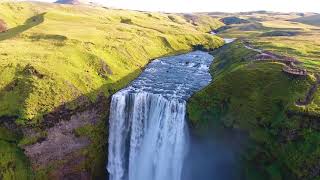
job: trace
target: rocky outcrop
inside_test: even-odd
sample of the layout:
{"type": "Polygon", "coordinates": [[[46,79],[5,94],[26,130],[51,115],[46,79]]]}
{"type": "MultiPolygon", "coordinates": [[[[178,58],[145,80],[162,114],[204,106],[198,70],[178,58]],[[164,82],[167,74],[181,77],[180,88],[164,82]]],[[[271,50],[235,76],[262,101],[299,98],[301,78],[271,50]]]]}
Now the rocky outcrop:
{"type": "Polygon", "coordinates": [[[7,29],[7,24],[3,21],[5,20],[0,19],[0,33],[3,32],[5,32],[7,29]]]}
{"type": "Polygon", "coordinates": [[[295,66],[286,66],[288,65],[284,66],[282,70],[284,70],[282,71],[290,75],[302,77],[306,77],[308,74],[307,70],[305,69],[299,68],[295,66]]]}
{"type": "MultiPolygon", "coordinates": [[[[92,150],[92,146],[104,146],[106,137],[102,137],[104,142],[97,142],[98,140],[86,135],[79,134],[78,130],[87,127],[95,128],[94,132],[102,124],[106,123],[102,121],[106,118],[108,107],[108,99],[103,96],[99,96],[98,101],[91,103],[81,97],[76,100],[76,103],[86,104],[80,108],[72,110],[68,109],[66,105],[58,108],[54,111],[45,116],[43,121],[38,128],[24,127],[22,130],[25,137],[31,138],[39,136],[39,128],[43,131],[45,132],[45,136],[33,143],[29,144],[23,146],[24,152],[31,162],[32,168],[36,171],[44,171],[49,179],[85,179],[104,178],[102,173],[97,175],[98,170],[100,172],[104,171],[105,165],[96,165],[90,158],[90,156],[101,155],[101,157],[96,157],[105,163],[104,154],[95,154],[98,152],[92,150]],[[52,169],[48,169],[48,167],[53,167],[52,169]]],[[[98,135],[104,136],[104,132],[98,135]]],[[[99,151],[107,151],[103,149],[99,151]]],[[[107,127],[101,127],[104,129],[107,127]]]]}
{"type": "Polygon", "coordinates": [[[66,156],[89,145],[91,141],[85,137],[78,137],[72,132],[76,129],[89,124],[94,124],[98,121],[97,112],[94,110],[90,111],[86,111],[75,115],[71,117],[70,121],[63,121],[57,124],[53,127],[47,130],[47,136],[45,140],[41,142],[24,147],[25,153],[31,160],[32,164],[34,168],[42,167],[54,161],[64,160],[66,156]]]}
{"type": "Polygon", "coordinates": [[[188,22],[195,26],[198,26],[197,21],[198,21],[198,17],[191,14],[184,14],[184,17],[187,21],[188,22]]]}
{"type": "Polygon", "coordinates": [[[263,51],[265,50],[255,48],[250,45],[249,42],[243,42],[245,48],[252,50],[258,53],[252,58],[256,61],[272,61],[285,63],[282,69],[283,72],[293,76],[300,77],[305,77],[308,75],[308,71],[305,69],[298,67],[297,65],[303,63],[296,59],[296,58],[284,55],[277,54],[273,52],[267,51],[263,51]]]}

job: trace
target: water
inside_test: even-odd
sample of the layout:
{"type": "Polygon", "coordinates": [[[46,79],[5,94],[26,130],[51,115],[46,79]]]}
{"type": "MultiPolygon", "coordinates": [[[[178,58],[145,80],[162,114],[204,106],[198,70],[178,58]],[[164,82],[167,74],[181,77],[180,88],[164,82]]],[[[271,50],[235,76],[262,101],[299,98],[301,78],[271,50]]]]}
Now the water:
{"type": "Polygon", "coordinates": [[[142,74],[126,88],[113,95],[111,105],[109,123],[110,123],[109,138],[109,155],[107,168],[110,175],[109,180],[181,180],[184,162],[189,150],[190,140],[186,119],[186,100],[195,92],[209,84],[211,77],[208,71],[213,57],[207,53],[199,51],[189,53],[177,56],[167,57],[156,60],[149,64],[142,74]]]}
{"type": "Polygon", "coordinates": [[[233,42],[237,39],[235,38],[224,38],[225,45],[226,44],[228,44],[233,42]]]}

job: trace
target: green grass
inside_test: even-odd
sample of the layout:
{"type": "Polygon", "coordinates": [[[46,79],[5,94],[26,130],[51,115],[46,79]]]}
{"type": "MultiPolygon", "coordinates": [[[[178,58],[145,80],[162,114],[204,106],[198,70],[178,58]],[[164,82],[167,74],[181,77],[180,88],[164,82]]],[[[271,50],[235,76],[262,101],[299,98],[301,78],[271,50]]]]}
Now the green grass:
{"type": "Polygon", "coordinates": [[[28,179],[32,179],[33,175],[32,174],[31,168],[28,162],[28,161],[24,155],[22,150],[18,148],[15,144],[12,144],[2,140],[0,140],[0,153],[1,157],[0,166],[0,178],[5,180],[14,179],[22,179],[20,180],[28,179]]]}
{"type": "MultiPolygon", "coordinates": [[[[0,117],[17,117],[16,123],[25,128],[33,127],[37,130],[39,124],[44,120],[43,116],[65,105],[72,111],[87,103],[96,102],[98,95],[102,94],[107,97],[127,84],[136,77],[150,60],[158,57],[190,51],[196,45],[200,44],[207,48],[219,48],[223,43],[222,39],[206,33],[223,25],[217,20],[205,15],[194,15],[192,21],[184,15],[141,12],[109,9],[100,7],[62,5],[56,4],[29,2],[13,2],[11,3],[0,3],[0,18],[8,25],[8,30],[0,34],[0,117]]],[[[19,179],[28,178],[28,174],[32,175],[28,161],[19,147],[33,144],[45,137],[47,133],[43,132],[34,137],[20,137],[11,143],[1,139],[0,175],[5,179],[19,179]],[[12,170],[11,165],[16,166],[12,170]]],[[[87,133],[82,134],[80,129],[79,134],[90,138],[92,144],[81,152],[87,159],[82,167],[92,173],[93,178],[103,174],[106,149],[105,141],[106,129],[105,125],[98,124],[94,126],[83,127],[87,133]]],[[[46,168],[35,171],[36,178],[45,179],[49,171],[54,167],[54,163],[46,168]]],[[[0,135],[7,133],[7,130],[0,129],[0,135]]]]}
{"type": "MultiPolygon", "coordinates": [[[[315,157],[320,157],[320,151],[317,139],[320,137],[320,133],[316,130],[314,126],[305,123],[308,118],[298,115],[288,116],[287,111],[301,112],[295,103],[299,98],[304,97],[309,87],[315,82],[311,75],[305,79],[291,77],[281,71],[284,64],[272,62],[252,62],[250,56],[256,54],[247,49],[239,42],[235,43],[221,49],[215,54],[216,58],[211,70],[214,77],[214,82],[204,89],[193,96],[188,105],[189,118],[195,128],[195,132],[201,134],[206,133],[212,133],[218,129],[232,128],[239,129],[248,133],[249,137],[252,142],[245,154],[245,161],[250,164],[245,167],[255,167],[256,169],[247,171],[246,177],[255,177],[254,171],[260,172],[259,179],[263,176],[268,179],[293,179],[310,178],[310,169],[315,166],[316,162],[315,157]],[[289,130],[293,130],[297,132],[297,137],[287,140],[289,130]]],[[[314,103],[320,102],[317,99],[314,103]]]]}
{"type": "Polygon", "coordinates": [[[252,57],[255,53],[243,47],[240,41],[217,51],[215,61],[211,68],[211,73],[214,77],[214,82],[191,98],[188,107],[190,120],[198,134],[208,133],[212,134],[230,129],[238,129],[248,133],[249,139],[252,141],[244,155],[244,165],[247,179],[320,179],[319,175],[313,173],[315,167],[319,166],[320,151],[319,141],[320,135],[316,121],[320,116],[320,88],[315,92],[313,100],[307,106],[298,106],[294,103],[300,98],[304,98],[311,85],[315,83],[314,75],[320,71],[319,57],[320,43],[318,27],[306,22],[289,22],[297,15],[275,13],[270,15],[258,14],[242,16],[248,18],[254,24],[261,24],[260,28],[247,31],[245,25],[238,25],[220,34],[223,37],[244,39],[249,41],[255,47],[296,58],[303,63],[298,66],[308,70],[309,74],[307,78],[295,78],[281,72],[283,64],[272,62],[252,62],[252,57]],[[262,35],[277,31],[292,31],[299,32],[294,36],[287,36],[267,37],[262,35]]]}
{"type": "Polygon", "coordinates": [[[31,179],[33,178],[33,174],[28,160],[25,156],[22,150],[17,145],[18,140],[19,142],[20,137],[16,134],[11,132],[7,129],[2,127],[0,127],[0,161],[0,179],[5,179],[3,180],[12,179],[19,179],[24,180],[31,179]]]}
{"type": "MultiPolygon", "coordinates": [[[[60,105],[71,101],[84,94],[88,94],[103,87],[106,94],[110,88],[104,84],[111,84],[120,80],[131,73],[144,67],[151,59],[161,56],[190,50],[193,45],[200,44],[213,48],[220,46],[223,42],[218,38],[205,33],[212,28],[221,26],[218,21],[206,16],[198,16],[196,27],[188,22],[183,16],[154,13],[145,13],[129,11],[107,9],[96,7],[59,5],[38,3],[1,3],[0,17],[11,27],[8,31],[0,34],[1,61],[0,65],[1,71],[0,78],[0,116],[19,116],[22,122],[33,123],[41,120],[42,116],[60,105]],[[113,73],[108,73],[102,69],[104,64],[113,73]],[[34,69],[37,73],[27,73],[28,67],[34,69]],[[120,22],[124,19],[129,19],[131,23],[120,22]]],[[[92,93],[91,101],[97,97],[92,93]]]]}
{"type": "Polygon", "coordinates": [[[83,155],[87,157],[87,159],[84,163],[81,168],[85,169],[89,172],[91,172],[91,176],[95,179],[101,178],[101,174],[105,174],[105,167],[107,158],[107,154],[106,152],[108,151],[107,146],[107,127],[105,122],[101,121],[98,125],[87,125],[76,130],[76,132],[75,132],[77,136],[82,136],[89,137],[92,143],[89,147],[81,152],[83,155]]]}

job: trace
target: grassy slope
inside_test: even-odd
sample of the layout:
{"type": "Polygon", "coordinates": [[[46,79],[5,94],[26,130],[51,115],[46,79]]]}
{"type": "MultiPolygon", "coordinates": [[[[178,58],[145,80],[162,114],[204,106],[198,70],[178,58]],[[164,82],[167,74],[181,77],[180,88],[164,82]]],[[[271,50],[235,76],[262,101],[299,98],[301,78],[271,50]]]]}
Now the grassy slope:
{"type": "MultiPolygon", "coordinates": [[[[205,33],[222,24],[207,16],[198,16],[195,26],[182,16],[173,14],[147,13],[140,12],[108,9],[97,7],[59,5],[39,3],[0,3],[0,19],[4,20],[10,28],[6,33],[0,33],[0,117],[17,117],[16,123],[22,126],[27,125],[37,126],[43,120],[42,116],[67,103],[70,110],[89,102],[95,101],[98,95],[102,93],[106,96],[122,87],[139,74],[144,66],[152,59],[157,57],[191,50],[193,45],[202,44],[209,48],[214,48],[219,46],[223,43],[221,39],[205,33]],[[76,100],[80,97],[81,101],[76,100]]],[[[27,161],[18,146],[20,138],[12,143],[1,140],[1,153],[9,157],[0,159],[1,175],[6,177],[10,175],[28,177],[31,168],[20,168],[26,165],[27,161]],[[10,169],[11,164],[16,165],[16,172],[10,169]],[[15,150],[10,154],[7,150],[11,148],[15,150]]],[[[93,142],[99,144],[101,140],[98,134],[105,133],[98,127],[87,127],[88,131],[93,133],[79,133],[90,137],[93,142]]],[[[86,154],[101,153],[91,145],[92,151],[86,154]]],[[[0,129],[0,139],[5,139],[3,133],[6,129],[0,129]]],[[[25,136],[21,143],[34,141],[25,136]]]]}
{"type": "Polygon", "coordinates": [[[319,26],[320,24],[320,15],[318,14],[316,15],[312,15],[310,16],[297,18],[292,20],[292,21],[297,22],[299,22],[307,24],[319,26]]]}
{"type": "MultiPolygon", "coordinates": [[[[101,8],[79,7],[26,3],[17,4],[1,4],[0,17],[6,21],[10,27],[18,27],[18,30],[10,31],[0,35],[1,61],[0,87],[2,95],[0,101],[0,116],[5,115],[9,116],[18,115],[22,120],[41,119],[41,115],[51,111],[56,107],[66,102],[73,100],[81,94],[86,94],[99,88],[106,83],[112,83],[141,68],[153,58],[172,53],[189,50],[195,44],[204,44],[208,47],[217,47],[221,42],[217,38],[203,33],[180,17],[176,16],[177,22],[173,22],[166,15],[141,13],[131,11],[107,10],[101,8]],[[44,77],[40,78],[33,75],[28,76],[28,68],[34,69],[44,77]],[[121,19],[131,19],[131,24],[121,23],[121,19]],[[103,65],[114,73],[105,72],[103,65]],[[16,34],[15,38],[11,38],[10,33],[16,34]],[[5,91],[8,86],[13,91],[5,91]]],[[[94,95],[89,99],[94,100],[94,95]]]]}
{"type": "MultiPolygon", "coordinates": [[[[249,31],[240,30],[241,26],[230,29],[219,35],[226,37],[234,37],[248,40],[256,47],[296,58],[303,62],[300,66],[307,69],[310,75],[306,80],[287,78],[281,71],[281,64],[271,63],[265,63],[239,62],[245,60],[249,60],[248,56],[252,53],[243,48],[241,44],[232,45],[231,49],[220,52],[212,68],[212,72],[217,80],[207,88],[193,97],[189,106],[189,113],[192,121],[201,133],[203,128],[213,130],[210,128],[224,126],[242,129],[249,133],[251,137],[257,144],[248,153],[246,159],[269,178],[276,179],[282,178],[291,179],[320,179],[316,169],[320,167],[319,160],[320,156],[319,141],[320,136],[318,122],[320,110],[319,105],[320,89],[318,88],[311,103],[305,106],[297,106],[293,103],[300,98],[304,98],[311,85],[315,83],[314,75],[319,73],[320,67],[319,61],[320,57],[319,50],[320,45],[319,32],[319,27],[301,23],[289,22],[297,16],[289,14],[284,15],[278,14],[264,15],[256,14],[246,16],[252,23],[261,25],[257,28],[249,31]],[[261,36],[264,32],[280,31],[293,31],[298,32],[297,36],[267,37],[261,36]],[[223,64],[232,64],[231,68],[223,64]]],[[[254,176],[255,170],[250,170],[248,175],[254,176]]]]}
{"type": "Polygon", "coordinates": [[[206,129],[210,131],[214,128],[234,128],[243,130],[249,133],[250,137],[256,145],[252,146],[245,158],[249,164],[247,171],[247,179],[254,179],[256,170],[250,168],[252,164],[261,174],[255,177],[259,179],[265,177],[268,179],[292,179],[307,178],[310,173],[310,169],[317,165],[316,157],[320,157],[319,141],[320,133],[306,124],[304,124],[307,119],[300,116],[288,117],[286,113],[289,110],[296,111],[295,101],[299,98],[304,96],[308,87],[314,82],[311,76],[306,79],[295,79],[281,72],[282,64],[269,62],[262,63],[256,62],[251,62],[250,58],[254,53],[244,48],[240,42],[237,42],[226,49],[222,49],[216,56],[211,72],[215,77],[215,81],[206,88],[191,98],[188,108],[190,119],[198,132],[202,132],[206,129]],[[298,137],[292,140],[284,141],[288,136],[288,132],[293,130],[298,132],[298,137]]]}
{"type": "Polygon", "coordinates": [[[11,132],[10,132],[4,128],[0,127],[0,158],[1,156],[0,163],[0,178],[3,179],[27,179],[31,178],[31,174],[30,173],[31,169],[28,165],[28,161],[24,155],[22,150],[14,144],[18,141],[19,137],[11,132]]]}

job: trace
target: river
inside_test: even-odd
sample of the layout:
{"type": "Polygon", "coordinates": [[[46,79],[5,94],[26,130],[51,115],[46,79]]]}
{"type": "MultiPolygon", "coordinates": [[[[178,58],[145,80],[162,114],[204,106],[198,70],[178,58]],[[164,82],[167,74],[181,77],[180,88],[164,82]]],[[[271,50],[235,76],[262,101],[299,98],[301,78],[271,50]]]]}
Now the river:
{"type": "Polygon", "coordinates": [[[182,175],[185,168],[192,171],[191,165],[186,165],[185,161],[192,158],[186,156],[194,156],[188,152],[196,148],[191,148],[192,143],[186,118],[186,101],[194,93],[208,85],[212,79],[209,71],[209,67],[213,60],[213,56],[206,52],[198,51],[194,51],[189,53],[175,56],[161,58],[151,62],[140,76],[132,82],[129,86],[113,95],[110,108],[109,127],[109,134],[108,161],[107,168],[110,180],[177,180],[188,179],[182,175]]]}
{"type": "Polygon", "coordinates": [[[126,88],[113,95],[111,104],[110,115],[109,148],[108,169],[110,176],[109,180],[180,180],[182,172],[184,160],[189,148],[189,134],[186,119],[186,100],[195,92],[207,85],[211,80],[211,76],[208,71],[210,65],[213,59],[211,55],[205,52],[197,51],[177,56],[167,57],[155,60],[149,64],[143,73],[126,88]]]}

